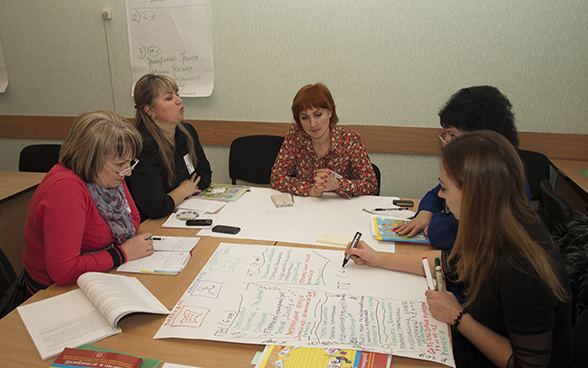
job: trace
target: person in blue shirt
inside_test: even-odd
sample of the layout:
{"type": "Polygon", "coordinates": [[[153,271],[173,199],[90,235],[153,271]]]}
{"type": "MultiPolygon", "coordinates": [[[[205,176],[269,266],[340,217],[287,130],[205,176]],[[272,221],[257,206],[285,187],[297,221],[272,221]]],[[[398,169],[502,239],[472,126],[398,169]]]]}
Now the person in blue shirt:
{"type": "MultiPolygon", "coordinates": [[[[443,145],[447,145],[456,137],[468,132],[480,130],[492,130],[502,135],[517,149],[519,142],[512,106],[508,98],[496,88],[491,86],[475,86],[462,89],[453,95],[441,109],[439,113],[440,123],[444,130],[440,137],[443,145]]],[[[458,230],[458,221],[447,207],[444,199],[438,195],[441,186],[437,185],[424,196],[420,202],[417,215],[409,222],[398,226],[394,229],[398,234],[412,237],[422,230],[429,239],[431,244],[434,248],[443,250],[453,248],[458,230]]],[[[528,182],[525,182],[525,191],[529,200],[531,196],[528,182]]]]}

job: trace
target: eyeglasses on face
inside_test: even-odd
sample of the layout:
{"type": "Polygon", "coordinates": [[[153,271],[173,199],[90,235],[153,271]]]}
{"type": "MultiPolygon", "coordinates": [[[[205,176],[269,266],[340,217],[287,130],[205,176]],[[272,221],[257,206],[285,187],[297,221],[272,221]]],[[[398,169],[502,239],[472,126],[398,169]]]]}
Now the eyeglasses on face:
{"type": "Polygon", "coordinates": [[[446,135],[447,137],[447,132],[444,132],[439,135],[439,139],[440,139],[443,145],[447,145],[448,143],[445,139],[446,135]]]}
{"type": "Polygon", "coordinates": [[[127,168],[119,171],[111,167],[107,164],[105,163],[106,166],[121,177],[125,177],[126,175],[132,171],[139,162],[140,161],[136,158],[135,157],[132,161],[131,159],[130,166],[127,168]]]}

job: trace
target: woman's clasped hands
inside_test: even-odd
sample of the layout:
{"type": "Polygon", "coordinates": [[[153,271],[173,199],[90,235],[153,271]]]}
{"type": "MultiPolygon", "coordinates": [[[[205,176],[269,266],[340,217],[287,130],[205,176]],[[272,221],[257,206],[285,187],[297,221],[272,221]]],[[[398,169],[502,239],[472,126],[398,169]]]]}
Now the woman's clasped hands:
{"type": "Polygon", "coordinates": [[[310,190],[309,195],[315,197],[321,197],[324,192],[330,192],[335,191],[339,188],[339,184],[338,180],[334,175],[331,170],[327,169],[319,169],[315,171],[314,184],[310,190]]]}

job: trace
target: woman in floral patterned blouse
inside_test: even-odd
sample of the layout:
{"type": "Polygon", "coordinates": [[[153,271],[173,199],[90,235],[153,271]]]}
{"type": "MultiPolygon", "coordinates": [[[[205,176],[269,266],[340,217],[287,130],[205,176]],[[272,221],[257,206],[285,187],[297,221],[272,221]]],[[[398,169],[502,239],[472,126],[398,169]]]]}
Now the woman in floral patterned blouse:
{"type": "Polygon", "coordinates": [[[378,191],[377,180],[370,159],[358,133],[335,126],[338,121],[334,101],[328,88],[322,82],[302,88],[295,96],[292,107],[292,112],[296,123],[289,130],[272,169],[271,185],[274,189],[298,195],[320,197],[325,192],[332,192],[342,197],[347,198],[362,195],[375,195],[378,191]]]}

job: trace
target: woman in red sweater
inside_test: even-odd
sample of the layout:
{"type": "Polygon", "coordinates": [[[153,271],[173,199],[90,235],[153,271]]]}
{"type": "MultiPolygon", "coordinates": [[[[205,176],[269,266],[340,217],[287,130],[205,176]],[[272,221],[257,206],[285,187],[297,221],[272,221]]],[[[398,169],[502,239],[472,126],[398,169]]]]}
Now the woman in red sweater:
{"type": "Polygon", "coordinates": [[[96,111],[82,114],[76,118],[60,151],[59,163],[52,168],[37,188],[29,204],[25,230],[25,248],[23,256],[25,268],[24,282],[26,286],[27,297],[55,283],[59,285],[75,284],[81,274],[91,271],[106,271],[127,261],[153,254],[153,244],[148,233],[135,236],[140,223],[139,214],[123,178],[131,174],[142,148],[141,136],[131,124],[117,113],[110,111],[96,111]]]}

